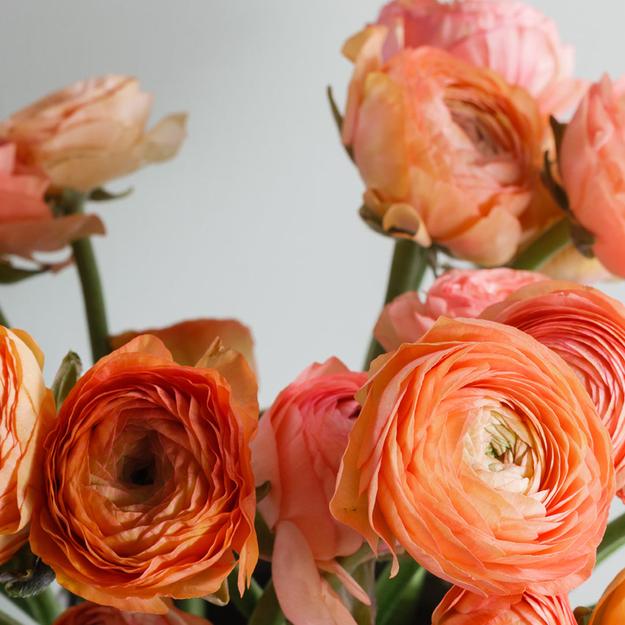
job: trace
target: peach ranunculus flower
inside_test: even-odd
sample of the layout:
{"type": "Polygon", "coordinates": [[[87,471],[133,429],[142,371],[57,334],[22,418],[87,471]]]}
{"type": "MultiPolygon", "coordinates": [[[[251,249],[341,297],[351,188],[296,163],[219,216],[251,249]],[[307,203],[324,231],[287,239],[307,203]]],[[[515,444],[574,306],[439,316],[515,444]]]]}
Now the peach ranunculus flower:
{"type": "Polygon", "coordinates": [[[240,592],[249,580],[259,554],[254,526],[255,490],[249,443],[256,430],[258,414],[255,377],[241,355],[215,346],[193,367],[178,365],[160,340],[145,334],[97,362],[78,382],[61,406],[56,424],[44,441],[48,454],[41,470],[48,487],[31,529],[31,549],[54,570],[60,585],[89,600],[125,610],[158,613],[167,613],[166,598],[188,598],[216,594],[238,561],[240,592]]]}
{"type": "Polygon", "coordinates": [[[596,257],[590,258],[581,254],[576,248],[574,244],[569,244],[556,253],[544,264],[540,265],[540,272],[549,277],[555,280],[561,280],[577,282],[583,284],[590,284],[598,282],[615,281],[616,277],[608,271],[605,268],[596,257]]]}
{"type": "Polygon", "coordinates": [[[435,0],[395,0],[384,6],[377,23],[388,27],[388,35],[384,45],[384,57],[388,58],[402,49],[426,46],[441,48],[470,63],[496,71],[508,82],[524,88],[538,100],[542,112],[547,115],[564,113],[577,104],[584,88],[583,82],[574,78],[574,47],[562,43],[555,23],[532,6],[513,0],[457,0],[450,2],[435,0]]]}
{"type": "Polygon", "coordinates": [[[374,227],[394,236],[412,238],[422,246],[438,243],[456,256],[482,265],[495,266],[507,263],[521,247],[554,219],[558,210],[551,199],[537,191],[542,187],[539,179],[546,127],[535,102],[523,89],[511,86],[490,70],[473,66],[441,50],[426,47],[399,52],[383,64],[380,59],[379,42],[385,31],[384,27],[372,27],[359,40],[357,49],[352,50],[356,62],[343,127],[343,141],[352,151],[354,160],[366,185],[362,215],[374,227]]]}
{"type": "Polygon", "coordinates": [[[110,338],[112,349],[118,349],[141,334],[148,334],[153,335],[160,339],[171,353],[176,363],[184,365],[193,365],[199,360],[214,341],[218,339],[223,343],[224,347],[237,351],[243,355],[252,369],[256,370],[256,366],[254,354],[254,339],[249,328],[235,319],[220,319],[201,318],[181,322],[164,328],[150,329],[139,331],[128,331],[110,338]]]}
{"type": "Polygon", "coordinates": [[[6,562],[28,540],[28,527],[39,488],[39,466],[42,438],[52,424],[55,410],[51,392],[46,388],[42,372],[43,358],[39,349],[30,336],[19,330],[12,331],[0,326],[0,349],[2,401],[0,411],[0,564],[6,562]]]}
{"type": "Polygon", "coordinates": [[[453,587],[447,594],[432,616],[432,625],[577,625],[574,615],[568,600],[565,596],[549,596],[526,594],[519,597],[490,597],[486,598],[469,592],[458,587],[453,587]]]}
{"type": "Polygon", "coordinates": [[[570,208],[576,218],[595,238],[592,248],[596,256],[609,271],[621,277],[625,277],[625,82],[614,83],[605,75],[600,82],[592,85],[565,131],[560,151],[560,172],[569,200],[570,208]]]}
{"type": "Polygon", "coordinates": [[[144,165],[169,159],[176,154],[185,137],[185,114],[171,114],[146,133],[146,127],[153,100],[152,96],[141,91],[137,80],[129,76],[108,75],[78,82],[52,94],[19,111],[0,124],[0,138],[17,143],[20,160],[43,169],[56,188],[71,188],[85,193],[113,179],[129,174],[144,165]]]}
{"type": "Polygon", "coordinates": [[[596,289],[570,282],[544,281],[521,289],[502,302],[486,309],[483,314],[484,318],[513,326],[527,333],[560,355],[575,372],[586,388],[594,403],[599,415],[610,434],[612,440],[616,473],[616,485],[619,496],[625,500],[625,305],[596,289]]]}
{"type": "Polygon", "coordinates": [[[104,228],[98,217],[94,215],[76,215],[54,218],[51,210],[44,198],[49,182],[46,176],[33,168],[24,166],[17,160],[15,143],[0,143],[0,262],[6,262],[13,255],[32,260],[35,252],[46,252],[58,250],[75,240],[95,234],[103,234],[104,228]]]}
{"type": "Polygon", "coordinates": [[[253,445],[253,461],[257,484],[269,481],[272,487],[269,493],[258,505],[261,514],[275,535],[272,563],[273,580],[280,605],[288,620],[296,625],[307,625],[311,623],[334,625],[353,624],[353,619],[326,579],[322,578],[322,572],[333,573],[360,600],[368,603],[368,598],[337,561],[337,557],[353,555],[364,542],[359,534],[335,520],[329,511],[329,502],[334,492],[340,461],[346,447],[348,435],[360,408],[354,396],[366,379],[366,374],[350,371],[335,357],[322,364],[314,364],[282,391],[271,407],[261,418],[258,435],[253,445]]]}
{"type": "Polygon", "coordinates": [[[84,602],[67,610],[55,620],[54,625],[210,625],[207,620],[184,612],[172,607],[167,614],[160,615],[131,612],[124,612],[109,606],[103,606],[89,602],[84,602]]]}
{"type": "Polygon", "coordinates": [[[471,270],[456,269],[447,272],[435,280],[422,302],[418,292],[407,292],[397,297],[384,308],[374,329],[375,338],[388,351],[394,350],[403,343],[418,341],[433,325],[440,316],[476,318],[490,305],[501,301],[521,287],[545,279],[540,273],[502,268],[495,269],[471,270]]]}
{"type": "Polygon", "coordinates": [[[589,625],[622,625],[625,621],[625,570],[616,576],[616,577],[606,590],[597,604],[592,614],[589,625]]]}
{"type": "Polygon", "coordinates": [[[419,563],[439,577],[483,595],[562,594],[579,585],[593,570],[596,549],[605,531],[610,503],[614,494],[614,470],[610,438],[582,384],[563,360],[555,353],[516,328],[482,320],[451,320],[442,318],[417,344],[403,344],[397,351],[375,360],[368,384],[362,391],[363,409],[351,433],[331,507],[336,518],[358,530],[375,549],[381,541],[394,551],[398,543],[419,563]]]}

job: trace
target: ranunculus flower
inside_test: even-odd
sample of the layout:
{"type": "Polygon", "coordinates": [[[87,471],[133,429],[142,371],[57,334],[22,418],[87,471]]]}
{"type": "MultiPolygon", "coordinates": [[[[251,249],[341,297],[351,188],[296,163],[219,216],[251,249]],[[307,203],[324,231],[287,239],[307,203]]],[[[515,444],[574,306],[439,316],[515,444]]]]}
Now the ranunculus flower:
{"type": "Polygon", "coordinates": [[[610,503],[614,494],[614,470],[610,438],[580,380],[557,354],[518,329],[482,320],[439,320],[418,344],[403,344],[395,353],[377,359],[362,395],[363,409],[351,433],[331,507],[336,518],[358,530],[375,549],[381,539],[393,551],[398,543],[418,562],[433,573],[468,590],[486,595],[563,594],[578,585],[592,573],[596,549],[604,534],[610,503]]]}
{"type": "Polygon", "coordinates": [[[0,137],[16,143],[20,160],[43,169],[55,186],[86,192],[116,178],[129,174],[144,165],[169,159],[176,154],[185,136],[185,114],[168,115],[147,133],[146,128],[153,100],[152,96],[141,91],[137,80],[128,76],[108,75],[79,82],[53,93],[16,113],[0,125],[0,137]]]}
{"type": "Polygon", "coordinates": [[[54,625],[211,625],[205,619],[189,614],[172,607],[166,615],[156,615],[152,614],[124,612],[109,606],[102,606],[88,602],[84,602],[65,611],[59,618],[55,620],[54,625]]]}
{"type": "Polygon", "coordinates": [[[570,207],[577,220],[595,237],[593,248],[595,255],[608,270],[621,277],[625,276],[625,82],[614,83],[605,75],[600,82],[592,85],[565,131],[560,152],[560,168],[562,180],[569,198],[570,207]]]}
{"type": "Polygon", "coordinates": [[[544,114],[564,113],[579,101],[584,83],[573,78],[574,62],[574,50],[572,46],[562,45],[556,24],[532,6],[512,0],[468,0],[445,2],[438,0],[395,0],[384,6],[377,23],[388,27],[388,33],[384,46],[384,57],[388,58],[402,49],[426,46],[441,48],[470,63],[496,71],[508,82],[524,88],[537,99],[544,114]]]}
{"type": "Polygon", "coordinates": [[[94,215],[76,215],[54,218],[51,209],[43,199],[49,182],[46,176],[32,168],[26,167],[17,161],[15,143],[0,143],[0,259],[15,255],[32,260],[34,253],[55,251],[78,239],[95,234],[103,234],[104,228],[98,217],[94,215]]]}
{"type": "Polygon", "coordinates": [[[590,620],[589,625],[622,625],[625,621],[625,570],[618,574],[606,590],[597,604],[590,620]]]}
{"type": "Polygon", "coordinates": [[[367,596],[335,559],[355,553],[362,544],[363,538],[352,529],[334,520],[329,509],[329,502],[334,492],[340,461],[346,447],[348,435],[360,410],[355,394],[366,380],[366,374],[349,371],[338,359],[332,358],[322,364],[312,365],[281,393],[260,421],[258,436],[253,445],[253,461],[257,484],[269,481],[272,487],[269,493],[258,505],[261,514],[275,535],[272,563],[273,580],[280,605],[288,620],[296,625],[354,623],[349,611],[321,573],[334,573],[358,599],[368,602],[367,596]]]}
{"type": "Polygon", "coordinates": [[[55,570],[59,583],[71,591],[94,602],[131,611],[167,613],[165,598],[199,597],[216,593],[239,561],[239,590],[243,591],[257,560],[258,550],[254,527],[255,489],[249,444],[257,425],[258,409],[255,378],[241,355],[215,346],[195,367],[177,365],[161,341],[148,335],[137,338],[98,362],[78,382],[63,403],[55,425],[45,440],[46,458],[41,469],[48,487],[31,530],[31,549],[55,570]]]}
{"type": "Polygon", "coordinates": [[[546,127],[535,102],[524,89],[511,86],[490,70],[473,66],[441,50],[426,47],[399,52],[382,65],[377,48],[384,27],[373,27],[360,38],[343,127],[343,141],[353,152],[354,159],[366,186],[362,215],[372,225],[394,236],[408,237],[427,247],[432,242],[440,244],[456,256],[487,266],[506,264],[520,248],[558,214],[553,201],[537,191],[541,185],[539,179],[546,127]]]}
{"type": "Polygon", "coordinates": [[[583,284],[588,284],[606,281],[615,280],[615,276],[605,269],[597,258],[590,258],[581,254],[573,244],[569,244],[550,258],[546,263],[540,266],[540,272],[549,277],[555,280],[573,281],[583,284]]]}
{"type": "Polygon", "coordinates": [[[193,365],[201,358],[213,342],[217,339],[221,340],[226,348],[235,350],[243,355],[251,367],[256,370],[254,354],[254,339],[249,328],[235,319],[210,319],[206,318],[184,321],[165,328],[151,329],[140,331],[129,331],[109,338],[113,349],[121,347],[141,334],[149,334],[161,339],[178,364],[193,365]]]}
{"type": "Polygon", "coordinates": [[[563,596],[549,596],[526,594],[520,597],[491,597],[485,598],[454,586],[447,594],[434,613],[432,619],[432,625],[577,625],[575,618],[567,598],[563,596]]]}
{"type": "Polygon", "coordinates": [[[407,292],[397,297],[384,308],[374,329],[375,338],[388,351],[394,350],[403,343],[416,341],[431,328],[436,320],[441,316],[452,317],[478,317],[485,308],[492,304],[502,301],[509,295],[523,286],[545,279],[540,273],[503,268],[478,270],[452,270],[445,273],[433,282],[423,302],[418,292],[407,292]]]}
{"type": "Polygon", "coordinates": [[[616,485],[619,496],[625,500],[625,305],[596,289],[570,282],[544,281],[519,290],[502,303],[493,306],[484,311],[483,316],[488,319],[511,325],[527,333],[560,355],[572,368],[583,383],[592,399],[599,415],[609,432],[612,440],[616,473],[616,485]]]}
{"type": "Polygon", "coordinates": [[[43,360],[41,352],[30,336],[19,330],[12,331],[0,326],[0,350],[2,401],[0,405],[0,564],[6,562],[28,540],[28,527],[31,517],[34,501],[38,493],[40,470],[41,439],[51,425],[54,415],[54,402],[50,391],[46,388],[42,372],[43,360]]]}

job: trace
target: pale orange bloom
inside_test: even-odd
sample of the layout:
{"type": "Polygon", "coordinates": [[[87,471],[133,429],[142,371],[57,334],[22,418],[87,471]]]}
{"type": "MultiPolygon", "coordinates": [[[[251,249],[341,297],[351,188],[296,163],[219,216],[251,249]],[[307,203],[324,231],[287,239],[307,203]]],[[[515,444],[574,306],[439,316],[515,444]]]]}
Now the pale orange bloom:
{"type": "Polygon", "coordinates": [[[20,160],[43,170],[58,189],[64,187],[86,192],[116,178],[129,174],[144,165],[169,159],[177,153],[185,137],[185,114],[170,114],[147,132],[146,127],[153,100],[152,96],[141,91],[137,80],[129,76],[108,75],[78,82],[51,94],[12,115],[9,119],[0,124],[0,137],[17,144],[20,160]]]}
{"type": "Polygon", "coordinates": [[[158,613],[167,613],[166,598],[200,597],[217,593],[238,561],[240,592],[249,580],[259,553],[254,529],[255,489],[249,444],[257,426],[258,410],[255,377],[241,355],[215,346],[193,367],[178,365],[160,340],[145,334],[101,360],[81,378],[64,401],[56,423],[45,442],[47,455],[41,471],[48,486],[31,531],[31,549],[53,568],[60,584],[86,599],[125,610],[158,613]]]}
{"type": "Polygon", "coordinates": [[[540,272],[549,277],[555,280],[573,281],[583,284],[590,284],[598,282],[612,281],[618,279],[606,269],[596,257],[590,258],[581,254],[572,243],[555,254],[544,264],[540,266],[540,272]]]}
{"type": "Polygon", "coordinates": [[[528,335],[512,327],[484,320],[452,320],[441,318],[419,343],[402,345],[398,350],[375,361],[367,384],[362,393],[363,409],[352,431],[331,508],[336,518],[358,530],[377,550],[380,540],[394,551],[400,544],[413,558],[436,575],[482,595],[563,594],[578,585],[592,573],[596,549],[603,536],[614,491],[614,469],[610,438],[580,380],[558,355],[528,335]]]}
{"type": "Polygon", "coordinates": [[[42,438],[50,427],[54,418],[54,402],[50,391],[46,388],[42,372],[43,360],[41,352],[30,336],[19,330],[12,331],[0,326],[0,351],[2,400],[0,406],[0,564],[6,562],[27,541],[29,525],[35,500],[39,496],[41,449],[42,438]]]}
{"type": "Polygon", "coordinates": [[[346,448],[348,435],[360,408],[354,396],[366,380],[366,374],[350,371],[335,357],[322,364],[314,364],[283,390],[261,420],[258,435],[253,445],[254,470],[258,484],[268,481],[271,485],[269,493],[259,504],[259,510],[268,525],[275,533],[274,549],[271,555],[273,580],[280,605],[288,620],[295,625],[355,625],[355,620],[323,575],[323,571],[335,574],[351,593],[365,603],[369,603],[368,597],[338,562],[337,558],[354,554],[363,543],[362,537],[352,529],[336,521],[330,513],[329,502],[334,491],[341,458],[346,448]]]}
{"type": "Polygon", "coordinates": [[[148,334],[153,335],[160,339],[171,353],[177,364],[192,365],[197,362],[216,339],[220,339],[226,348],[235,350],[243,355],[251,367],[256,370],[254,351],[254,339],[249,328],[235,319],[210,319],[206,318],[184,321],[164,328],[150,329],[139,331],[128,331],[110,338],[112,348],[116,349],[124,345],[141,334],[148,334]]]}
{"type": "Polygon", "coordinates": [[[207,620],[184,612],[172,607],[167,614],[161,615],[125,612],[109,606],[102,606],[88,602],[84,602],[65,611],[60,617],[55,620],[54,625],[211,625],[207,620]]]}
{"type": "Polygon", "coordinates": [[[414,50],[403,50],[383,62],[382,51],[386,28],[375,25],[349,43],[346,53],[356,62],[343,127],[343,142],[350,148],[366,187],[363,216],[375,227],[394,236],[412,238],[424,247],[436,242],[458,257],[488,266],[504,265],[532,238],[557,216],[557,206],[543,193],[539,177],[545,145],[546,123],[535,102],[525,90],[507,84],[493,71],[471,65],[439,49],[424,47],[414,50]]]}
{"type": "Polygon", "coordinates": [[[594,403],[600,417],[610,433],[614,451],[617,492],[625,500],[625,305],[596,289],[570,282],[544,281],[518,290],[502,303],[493,306],[484,311],[483,317],[519,328],[559,354],[571,367],[583,383],[594,403]]]}
{"type": "Polygon", "coordinates": [[[622,625],[625,621],[625,569],[617,576],[606,590],[596,606],[591,618],[589,625],[622,625]]]}
{"type": "Polygon", "coordinates": [[[432,625],[577,625],[575,618],[568,600],[565,596],[547,596],[526,594],[519,597],[483,597],[471,593],[458,587],[454,587],[449,591],[435,611],[432,618],[432,625]]]}

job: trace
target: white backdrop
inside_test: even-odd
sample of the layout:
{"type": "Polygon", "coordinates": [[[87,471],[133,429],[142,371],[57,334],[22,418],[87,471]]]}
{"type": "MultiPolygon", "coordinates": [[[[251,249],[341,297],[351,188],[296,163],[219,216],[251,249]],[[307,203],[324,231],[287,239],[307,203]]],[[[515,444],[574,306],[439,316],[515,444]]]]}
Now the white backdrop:
{"type": "MultiPolygon", "coordinates": [[[[0,0],[3,18],[0,23],[0,118],[51,90],[81,78],[111,72],[133,74],[156,96],[155,117],[181,109],[190,112],[189,139],[175,162],[150,168],[112,186],[120,190],[131,184],[136,191],[129,199],[96,207],[107,224],[108,236],[95,241],[109,305],[110,324],[113,331],[162,325],[197,316],[238,317],[254,328],[264,404],[309,363],[336,354],[352,367],[360,366],[385,285],[392,243],[368,230],[355,215],[362,190],[357,175],[341,149],[325,100],[325,86],[330,83],[342,102],[351,67],[338,53],[343,39],[376,16],[380,0],[53,0],[0,0]]],[[[41,277],[0,291],[1,305],[13,324],[30,330],[47,353],[49,378],[69,347],[88,359],[88,346],[75,272],[71,268],[56,276],[41,277]]],[[[616,76],[625,73],[625,42],[622,35],[625,4],[614,0],[538,0],[533,3],[558,21],[565,40],[577,46],[579,75],[595,79],[605,70],[616,76]]],[[[624,559],[615,557],[573,597],[580,602],[593,602],[624,559]]],[[[607,289],[625,299],[625,285],[616,284],[607,289]]]]}

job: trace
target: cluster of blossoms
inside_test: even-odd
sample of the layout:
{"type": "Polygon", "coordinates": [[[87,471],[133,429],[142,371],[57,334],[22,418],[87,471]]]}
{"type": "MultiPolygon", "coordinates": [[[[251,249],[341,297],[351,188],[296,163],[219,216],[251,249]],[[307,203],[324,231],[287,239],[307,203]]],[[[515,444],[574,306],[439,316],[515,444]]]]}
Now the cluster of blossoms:
{"type": "MultiPolygon", "coordinates": [[[[344,116],[337,112],[343,140],[366,185],[362,215],[373,228],[398,239],[388,300],[375,325],[373,351],[364,371],[351,370],[335,356],[307,368],[260,414],[252,333],[236,320],[196,319],[165,328],[109,335],[102,310],[89,320],[95,364],[82,375],[76,357],[69,354],[50,389],[43,378],[43,353],[28,333],[0,325],[0,581],[15,600],[35,599],[54,577],[73,604],[53,621],[58,625],[208,625],[206,604],[230,601],[255,625],[369,625],[393,622],[404,588],[384,594],[408,570],[411,609],[420,604],[423,578],[432,580],[437,606],[424,617],[433,625],[610,625],[625,621],[625,571],[616,578],[595,607],[573,612],[568,594],[591,576],[599,552],[625,540],[611,532],[605,548],[609,509],[616,497],[625,502],[625,306],[586,283],[599,276],[625,275],[625,93],[607,77],[591,86],[574,77],[572,49],[561,42],[554,23],[517,0],[392,0],[373,23],[349,39],[343,52],[355,64],[344,116]],[[436,277],[425,294],[417,287],[431,265],[436,277]],[[476,267],[442,266],[441,255],[476,267]],[[554,120],[572,112],[568,126],[554,120]]],[[[104,231],[99,217],[82,212],[83,201],[111,196],[101,186],[144,165],[174,157],[184,138],[185,115],[175,113],[146,131],[152,100],[131,77],[111,76],[79,83],[44,99],[0,122],[0,264],[8,282],[24,276],[15,259],[48,268],[36,255],[74,245],[73,258],[81,271],[86,261],[75,242],[104,231]]]]}

